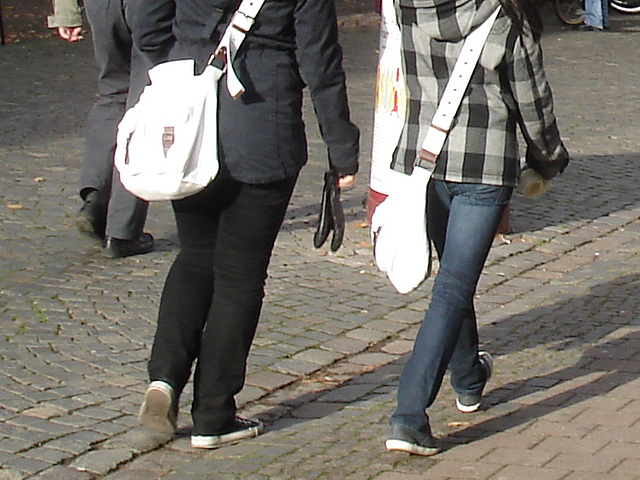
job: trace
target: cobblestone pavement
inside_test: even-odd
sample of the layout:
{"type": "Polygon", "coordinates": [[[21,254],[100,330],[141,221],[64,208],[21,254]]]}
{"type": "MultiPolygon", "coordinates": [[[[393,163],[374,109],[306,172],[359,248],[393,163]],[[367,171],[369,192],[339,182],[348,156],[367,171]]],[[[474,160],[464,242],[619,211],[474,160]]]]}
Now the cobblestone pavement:
{"type": "Polygon", "coordinates": [[[274,252],[262,321],[249,360],[247,385],[238,398],[244,414],[260,416],[269,426],[263,436],[214,451],[193,451],[188,445],[190,390],[181,398],[180,432],[174,439],[152,436],[136,426],[136,414],[147,382],[146,367],[160,291],[177,243],[169,205],[153,204],[147,229],[158,239],[158,248],[149,255],[114,261],[103,257],[99,247],[78,235],[73,224],[79,204],[75,187],[83,149],[82,126],[95,90],[95,71],[89,42],[70,46],[56,39],[35,40],[0,47],[0,164],[5,172],[0,181],[0,480],[308,479],[399,480],[433,479],[541,480],[640,479],[640,194],[637,175],[640,65],[633,56],[640,38],[640,19],[612,14],[614,30],[603,34],[573,31],[556,25],[550,16],[544,42],[547,67],[555,94],[559,123],[575,160],[546,196],[533,202],[516,195],[512,205],[511,233],[497,240],[479,286],[477,306],[482,342],[495,355],[496,367],[482,411],[467,416],[454,410],[452,388],[445,386],[431,412],[435,432],[445,440],[446,450],[431,459],[388,453],[382,448],[398,375],[428,301],[430,282],[409,295],[397,295],[373,265],[363,206],[366,197],[377,40],[374,17],[362,14],[344,22],[342,34],[353,115],[363,132],[363,167],[359,186],[343,196],[349,223],[344,247],[335,255],[311,246],[326,156],[309,109],[311,162],[303,174],[274,252]]]}

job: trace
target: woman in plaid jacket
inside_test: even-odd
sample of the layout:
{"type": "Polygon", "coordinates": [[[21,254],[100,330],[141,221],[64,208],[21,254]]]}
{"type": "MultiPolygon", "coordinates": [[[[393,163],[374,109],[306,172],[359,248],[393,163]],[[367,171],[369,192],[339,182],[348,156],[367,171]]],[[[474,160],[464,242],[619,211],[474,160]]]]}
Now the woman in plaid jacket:
{"type": "Polygon", "coordinates": [[[532,0],[399,0],[397,12],[402,33],[403,53],[409,100],[406,124],[394,157],[393,168],[410,174],[415,163],[432,171],[427,198],[428,231],[441,263],[433,288],[431,302],[415,341],[414,350],[400,378],[397,407],[390,420],[391,428],[386,445],[389,450],[398,450],[420,455],[431,455],[439,451],[439,441],[432,436],[426,409],[434,402],[446,370],[450,368],[452,384],[457,393],[457,408],[465,413],[479,409],[483,389],[491,373],[492,361],[489,354],[478,350],[478,334],[473,302],[476,286],[503,212],[520,177],[520,156],[516,133],[518,126],[526,142],[526,164],[547,180],[563,171],[569,160],[569,155],[561,140],[553,110],[552,94],[544,72],[540,42],[542,24],[532,0]],[[442,151],[434,164],[420,148],[466,37],[500,6],[502,10],[493,26],[442,151]]]}

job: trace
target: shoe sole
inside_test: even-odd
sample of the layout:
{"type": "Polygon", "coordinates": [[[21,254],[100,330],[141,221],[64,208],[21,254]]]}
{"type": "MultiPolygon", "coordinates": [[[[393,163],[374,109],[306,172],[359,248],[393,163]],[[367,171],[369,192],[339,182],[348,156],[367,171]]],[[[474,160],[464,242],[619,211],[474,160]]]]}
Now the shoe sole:
{"type": "Polygon", "coordinates": [[[436,454],[440,452],[440,447],[425,447],[405,441],[396,439],[390,439],[385,442],[385,445],[388,451],[399,451],[422,456],[431,456],[436,454]]]}
{"type": "Polygon", "coordinates": [[[151,247],[143,249],[133,252],[121,252],[116,249],[107,247],[103,248],[104,254],[107,258],[113,259],[117,259],[126,258],[139,255],[144,255],[153,251],[154,247],[153,244],[151,247]]]}
{"type": "Polygon", "coordinates": [[[213,449],[245,439],[259,436],[262,432],[263,428],[263,424],[260,422],[257,426],[235,432],[214,436],[200,436],[196,435],[191,437],[191,444],[192,448],[205,449],[213,449]]]}
{"type": "Polygon", "coordinates": [[[155,243],[153,238],[149,233],[144,233],[138,238],[140,239],[133,241],[138,245],[134,248],[131,244],[121,243],[116,239],[111,237],[105,237],[105,241],[103,247],[104,254],[109,258],[114,259],[124,258],[132,256],[147,254],[153,251],[155,243]],[[141,240],[144,236],[145,240],[141,240]]]}
{"type": "Polygon", "coordinates": [[[460,403],[459,399],[456,399],[456,407],[460,412],[465,413],[471,413],[475,412],[480,409],[481,403],[477,403],[473,405],[465,405],[461,403],[460,403]]]}
{"type": "Polygon", "coordinates": [[[160,387],[152,387],[148,388],[145,394],[145,398],[138,417],[140,425],[158,433],[169,434],[174,434],[176,429],[175,421],[171,419],[173,406],[173,401],[171,393],[160,387]]]}

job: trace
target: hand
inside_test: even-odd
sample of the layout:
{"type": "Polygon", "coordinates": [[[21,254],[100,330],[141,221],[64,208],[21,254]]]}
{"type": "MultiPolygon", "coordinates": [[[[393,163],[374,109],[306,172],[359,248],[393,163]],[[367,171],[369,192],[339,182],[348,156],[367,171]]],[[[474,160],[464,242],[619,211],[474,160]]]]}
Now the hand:
{"type": "Polygon", "coordinates": [[[61,38],[70,42],[75,42],[82,41],[84,37],[83,38],[82,31],[82,27],[79,26],[75,27],[58,27],[58,33],[61,38]]]}
{"type": "Polygon", "coordinates": [[[524,198],[536,198],[548,191],[551,187],[551,182],[543,177],[533,169],[526,169],[522,171],[520,179],[520,186],[523,191],[524,198]]]}
{"type": "Polygon", "coordinates": [[[356,176],[354,175],[346,175],[344,176],[339,178],[338,181],[338,187],[341,189],[350,188],[354,186],[356,182],[356,176]]]}

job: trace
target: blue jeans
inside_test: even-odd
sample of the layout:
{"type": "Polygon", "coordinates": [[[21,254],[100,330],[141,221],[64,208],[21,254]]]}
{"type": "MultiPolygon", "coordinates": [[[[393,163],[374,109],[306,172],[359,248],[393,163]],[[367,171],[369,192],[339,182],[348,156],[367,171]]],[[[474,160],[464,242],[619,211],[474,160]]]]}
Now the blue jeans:
{"type": "Polygon", "coordinates": [[[608,26],[609,22],[608,13],[608,0],[585,0],[585,24],[601,29],[608,26]]]}
{"type": "Polygon", "coordinates": [[[429,235],[435,246],[440,262],[439,270],[435,279],[430,305],[417,335],[412,353],[404,369],[399,383],[397,408],[389,421],[418,430],[428,424],[428,417],[425,411],[433,402],[440,388],[446,369],[450,366],[452,385],[457,392],[463,394],[481,393],[486,381],[485,373],[478,359],[478,336],[473,299],[478,281],[503,212],[511,197],[513,188],[509,187],[445,182],[432,179],[429,183],[427,208],[429,235]]]}

